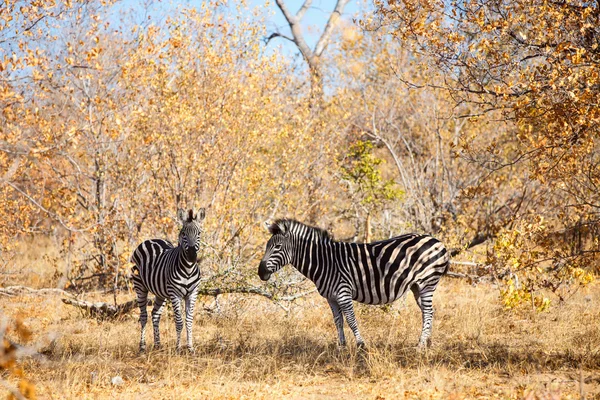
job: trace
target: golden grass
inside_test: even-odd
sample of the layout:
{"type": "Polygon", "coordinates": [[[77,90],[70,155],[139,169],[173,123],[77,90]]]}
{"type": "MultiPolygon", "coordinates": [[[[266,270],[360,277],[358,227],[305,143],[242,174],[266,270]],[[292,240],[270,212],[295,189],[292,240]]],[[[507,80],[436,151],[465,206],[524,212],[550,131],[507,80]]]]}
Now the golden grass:
{"type": "MultiPolygon", "coordinates": [[[[359,323],[370,350],[364,355],[356,352],[350,330],[346,330],[351,346],[341,351],[336,347],[336,335],[327,302],[317,295],[296,303],[288,314],[260,297],[232,297],[222,300],[223,307],[221,315],[211,315],[201,310],[197,313],[194,333],[197,355],[178,355],[174,348],[174,323],[170,312],[165,313],[161,326],[165,349],[138,355],[137,350],[139,336],[138,311],[122,321],[102,322],[83,318],[77,310],[61,303],[58,295],[0,297],[0,307],[9,319],[21,315],[35,334],[31,344],[44,353],[44,360],[30,359],[23,362],[26,375],[34,381],[40,398],[174,398],[290,398],[294,399],[355,398],[387,399],[406,398],[578,398],[582,389],[588,398],[600,397],[600,287],[594,286],[582,290],[567,304],[553,307],[550,312],[539,314],[527,311],[516,314],[503,311],[499,305],[496,289],[488,285],[470,286],[465,283],[446,278],[442,282],[434,299],[436,315],[432,348],[421,355],[414,348],[420,332],[420,313],[411,295],[397,302],[391,310],[365,306],[357,307],[359,323]],[[124,384],[112,385],[111,378],[121,376],[124,384]]],[[[89,297],[109,301],[111,296],[96,295],[89,297]]],[[[123,294],[120,301],[131,299],[133,295],[123,294]]],[[[152,343],[150,328],[147,339],[152,343]]]]}

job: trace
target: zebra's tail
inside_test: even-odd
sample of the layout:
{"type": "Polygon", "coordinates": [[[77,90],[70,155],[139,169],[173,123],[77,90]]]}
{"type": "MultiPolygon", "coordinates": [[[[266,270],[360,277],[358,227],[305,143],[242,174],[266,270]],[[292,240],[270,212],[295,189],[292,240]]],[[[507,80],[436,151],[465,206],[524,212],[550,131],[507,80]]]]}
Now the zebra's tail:
{"type": "Polygon", "coordinates": [[[447,274],[449,270],[450,264],[450,260],[452,256],[452,253],[446,250],[446,254],[444,255],[445,259],[445,264],[443,272],[442,271],[442,276],[447,274]]]}
{"type": "Polygon", "coordinates": [[[134,280],[138,277],[140,276],[140,271],[137,265],[133,265],[130,271],[129,279],[134,280]]]}

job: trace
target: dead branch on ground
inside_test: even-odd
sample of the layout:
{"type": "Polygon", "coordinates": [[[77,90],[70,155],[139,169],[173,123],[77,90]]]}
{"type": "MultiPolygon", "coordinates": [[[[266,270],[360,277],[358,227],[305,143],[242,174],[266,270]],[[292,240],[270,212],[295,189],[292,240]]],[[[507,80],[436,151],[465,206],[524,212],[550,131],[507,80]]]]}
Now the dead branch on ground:
{"type": "MultiPolygon", "coordinates": [[[[116,305],[103,302],[91,302],[80,300],[62,298],[63,303],[73,306],[83,311],[84,315],[102,320],[109,320],[116,319],[125,315],[138,307],[137,300],[132,300],[125,303],[116,305]]],[[[279,303],[283,302],[290,302],[306,296],[316,291],[315,289],[289,296],[277,296],[277,295],[256,287],[234,287],[232,288],[203,288],[198,291],[199,295],[216,297],[223,294],[253,294],[262,296],[276,303],[285,310],[288,310],[279,303]]],[[[152,305],[152,301],[148,300],[147,306],[152,305]]]]}

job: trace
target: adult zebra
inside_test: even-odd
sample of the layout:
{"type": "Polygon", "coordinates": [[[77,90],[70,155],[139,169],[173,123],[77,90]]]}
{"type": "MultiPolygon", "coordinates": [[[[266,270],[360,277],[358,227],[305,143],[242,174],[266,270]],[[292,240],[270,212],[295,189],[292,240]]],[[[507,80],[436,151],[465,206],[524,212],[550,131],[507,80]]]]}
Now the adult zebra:
{"type": "Polygon", "coordinates": [[[338,333],[340,345],[345,345],[342,313],[353,332],[359,347],[364,347],[364,341],[360,334],[354,312],[352,300],[368,304],[388,304],[401,297],[410,287],[422,312],[422,331],[418,346],[430,345],[430,339],[433,317],[432,296],[440,279],[447,271],[449,263],[449,254],[441,242],[429,235],[407,234],[377,242],[360,244],[333,241],[325,231],[290,219],[281,219],[270,225],[269,230],[272,236],[267,244],[265,254],[259,265],[258,274],[263,281],[268,280],[272,274],[287,264],[291,264],[315,284],[319,293],[328,300],[338,333]]]}
{"type": "Polygon", "coordinates": [[[183,224],[179,233],[178,246],[173,246],[170,242],[160,239],[152,239],[142,242],[133,253],[131,260],[135,265],[132,269],[132,278],[140,312],[141,336],[139,348],[141,353],[146,350],[145,331],[147,319],[147,304],[148,292],[155,294],[155,300],[152,312],[152,318],[155,348],[160,348],[159,322],[166,300],[170,300],[172,304],[175,318],[177,338],[176,346],[179,351],[181,347],[180,342],[183,325],[181,310],[181,302],[185,299],[187,346],[189,350],[193,352],[192,333],[192,326],[194,309],[200,280],[200,271],[197,262],[197,254],[199,249],[202,230],[200,223],[205,218],[205,211],[202,207],[195,215],[192,209],[186,214],[184,210],[179,209],[177,214],[178,220],[183,224]]]}

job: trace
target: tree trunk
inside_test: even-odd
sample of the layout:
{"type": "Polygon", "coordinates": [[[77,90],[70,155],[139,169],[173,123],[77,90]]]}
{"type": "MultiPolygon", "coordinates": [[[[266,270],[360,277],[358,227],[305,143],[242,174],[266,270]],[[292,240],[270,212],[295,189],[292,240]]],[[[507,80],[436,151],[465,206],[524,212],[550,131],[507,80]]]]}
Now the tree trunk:
{"type": "Polygon", "coordinates": [[[366,216],[365,223],[365,229],[364,242],[367,243],[371,242],[372,238],[371,216],[371,215],[370,211],[366,216]]]}

